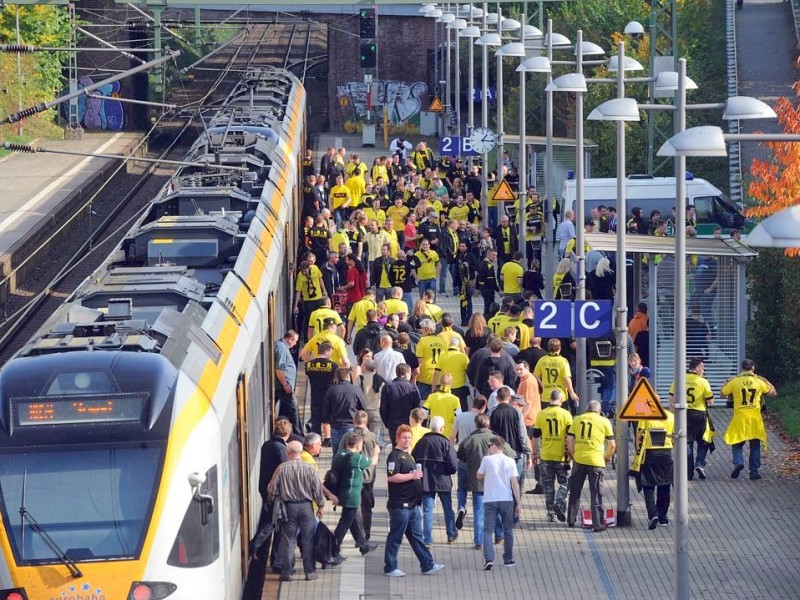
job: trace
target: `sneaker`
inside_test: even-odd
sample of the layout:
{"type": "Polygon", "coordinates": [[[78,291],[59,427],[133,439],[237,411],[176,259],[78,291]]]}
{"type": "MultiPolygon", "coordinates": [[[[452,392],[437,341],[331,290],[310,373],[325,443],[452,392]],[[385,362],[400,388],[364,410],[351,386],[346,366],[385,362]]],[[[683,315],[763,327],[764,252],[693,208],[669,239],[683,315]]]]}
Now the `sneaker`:
{"type": "Polygon", "coordinates": [[[736,464],[738,465],[735,465],[734,469],[731,474],[731,478],[735,479],[739,479],[738,478],[741,472],[744,468],[744,466],[740,464],[736,464]]]}
{"type": "Polygon", "coordinates": [[[341,565],[346,559],[347,558],[340,555],[337,555],[332,557],[331,558],[327,563],[327,565],[333,567],[341,565]]]}
{"type": "Polygon", "coordinates": [[[653,517],[649,522],[648,529],[651,530],[655,530],[659,522],[659,520],[657,517],[653,517]]]}
{"type": "Polygon", "coordinates": [[[398,568],[396,568],[390,572],[385,572],[384,575],[390,577],[403,577],[407,574],[398,568]]]}
{"type": "Polygon", "coordinates": [[[566,515],[563,507],[558,504],[554,504],[554,511],[557,518],[560,522],[565,522],[566,520],[566,515]]]}
{"type": "Polygon", "coordinates": [[[322,447],[325,447],[330,448],[331,446],[331,440],[330,438],[326,438],[322,440],[322,447]]]}
{"type": "Polygon", "coordinates": [[[445,565],[443,564],[434,563],[432,567],[427,571],[423,571],[422,574],[425,575],[430,575],[442,570],[445,568],[445,565]]]}
{"type": "Polygon", "coordinates": [[[447,543],[449,544],[453,544],[457,541],[458,537],[458,533],[456,533],[456,535],[454,537],[450,538],[448,538],[447,543]]]}
{"type": "Polygon", "coordinates": [[[282,574],[280,577],[280,581],[283,582],[291,582],[293,578],[292,579],[292,575],[288,574],[282,574]]]}
{"type": "Polygon", "coordinates": [[[504,562],[503,566],[506,567],[514,567],[516,566],[516,562],[512,559],[513,560],[505,561],[504,562]]]}
{"type": "Polygon", "coordinates": [[[593,532],[597,533],[606,531],[607,530],[607,526],[605,525],[600,525],[602,526],[593,527],[593,532]]]}
{"type": "Polygon", "coordinates": [[[456,529],[461,530],[463,526],[464,517],[466,516],[466,508],[462,507],[458,509],[456,520],[456,529]]]}
{"type": "Polygon", "coordinates": [[[318,579],[319,577],[317,573],[315,572],[310,572],[305,574],[305,580],[308,581],[314,581],[318,579]]]}
{"type": "Polygon", "coordinates": [[[504,538],[499,538],[495,537],[494,542],[497,545],[501,544],[504,542],[504,538]]]}
{"type": "Polygon", "coordinates": [[[493,562],[491,561],[487,561],[484,563],[483,570],[486,571],[491,571],[493,568],[493,562]]]}
{"type": "Polygon", "coordinates": [[[761,477],[760,473],[757,472],[750,475],[750,480],[758,480],[762,479],[762,475],[761,477]]]}
{"type": "Polygon", "coordinates": [[[549,522],[551,523],[555,522],[555,516],[553,513],[549,513],[547,516],[548,523],[549,522]]]}
{"type": "Polygon", "coordinates": [[[659,517],[658,520],[658,524],[663,527],[667,527],[669,525],[669,521],[668,517],[664,516],[665,517],[659,517]]]}
{"type": "Polygon", "coordinates": [[[376,543],[367,543],[365,546],[361,547],[360,551],[363,557],[369,554],[378,548],[378,544],[376,543]]]}
{"type": "Polygon", "coordinates": [[[569,522],[567,523],[568,527],[573,528],[575,527],[575,523],[573,522],[569,522]]]}
{"type": "Polygon", "coordinates": [[[472,546],[474,550],[480,550],[482,549],[482,545],[480,544],[475,544],[472,546]]]}
{"type": "Polygon", "coordinates": [[[706,480],[706,476],[705,471],[703,467],[696,467],[695,470],[699,479],[702,480],[706,480]]]}

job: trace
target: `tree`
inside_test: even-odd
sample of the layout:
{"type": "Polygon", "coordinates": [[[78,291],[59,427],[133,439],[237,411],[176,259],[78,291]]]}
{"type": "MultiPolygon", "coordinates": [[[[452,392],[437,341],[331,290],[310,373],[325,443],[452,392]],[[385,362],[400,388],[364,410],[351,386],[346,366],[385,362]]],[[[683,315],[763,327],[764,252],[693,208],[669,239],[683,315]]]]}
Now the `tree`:
{"type": "MultiPolygon", "coordinates": [[[[769,161],[754,159],[751,168],[753,179],[748,188],[749,193],[756,204],[745,211],[747,215],[753,217],[765,217],[800,203],[800,143],[774,142],[765,142],[761,144],[773,153],[769,161]]],[[[786,97],[780,97],[774,107],[785,132],[795,134],[800,133],[800,107],[794,107],[786,97]]],[[[785,251],[787,256],[800,256],[800,248],[790,248],[785,251]]]]}

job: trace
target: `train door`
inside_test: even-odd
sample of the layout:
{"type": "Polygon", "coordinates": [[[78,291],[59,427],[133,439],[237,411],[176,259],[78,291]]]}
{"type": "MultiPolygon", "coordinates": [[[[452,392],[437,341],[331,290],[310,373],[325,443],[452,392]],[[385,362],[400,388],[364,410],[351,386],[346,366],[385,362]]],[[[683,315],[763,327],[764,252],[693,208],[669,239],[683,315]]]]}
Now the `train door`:
{"type": "Polygon", "coordinates": [[[237,411],[237,433],[239,456],[239,466],[240,476],[238,480],[239,487],[240,531],[242,566],[242,581],[246,580],[249,561],[249,543],[250,535],[249,528],[250,518],[249,495],[250,461],[248,450],[249,446],[248,413],[248,394],[246,376],[243,372],[238,378],[236,391],[237,411]]]}
{"type": "MultiPolygon", "coordinates": [[[[274,387],[273,383],[275,376],[275,363],[274,352],[268,352],[267,371],[264,379],[269,382],[266,387],[269,391],[269,429],[270,433],[274,429],[276,414],[274,387]]],[[[268,300],[268,325],[267,340],[276,339],[275,320],[275,302],[274,293],[270,292],[268,300]]]]}

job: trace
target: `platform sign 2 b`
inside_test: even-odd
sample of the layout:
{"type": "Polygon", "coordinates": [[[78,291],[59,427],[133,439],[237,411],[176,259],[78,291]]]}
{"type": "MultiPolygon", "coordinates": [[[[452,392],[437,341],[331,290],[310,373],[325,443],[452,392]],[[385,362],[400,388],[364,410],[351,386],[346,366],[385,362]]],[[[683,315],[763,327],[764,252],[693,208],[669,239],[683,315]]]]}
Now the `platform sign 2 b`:
{"type": "Polygon", "coordinates": [[[535,303],[534,328],[537,337],[557,337],[564,338],[571,337],[594,338],[609,337],[612,333],[612,324],[613,304],[612,300],[588,300],[575,302],[559,300],[540,300],[535,303]]]}
{"type": "Polygon", "coordinates": [[[479,154],[473,150],[471,146],[469,137],[445,136],[440,138],[440,155],[445,156],[454,156],[458,157],[475,156],[479,154]]]}

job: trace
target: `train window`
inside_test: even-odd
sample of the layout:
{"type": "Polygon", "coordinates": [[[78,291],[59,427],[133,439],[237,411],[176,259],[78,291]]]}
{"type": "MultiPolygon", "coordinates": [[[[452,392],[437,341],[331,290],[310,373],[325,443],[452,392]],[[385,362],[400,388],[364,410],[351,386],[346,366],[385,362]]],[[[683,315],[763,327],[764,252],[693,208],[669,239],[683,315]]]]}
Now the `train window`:
{"type": "Polygon", "coordinates": [[[203,492],[211,496],[214,501],[214,511],[209,515],[204,504],[193,499],[189,503],[167,561],[170,566],[185,568],[195,568],[209,565],[215,561],[219,555],[220,542],[219,537],[219,513],[217,473],[216,464],[206,474],[203,492]]]}
{"type": "Polygon", "coordinates": [[[96,394],[103,394],[116,393],[120,390],[108,372],[104,371],[80,371],[78,372],[65,372],[56,374],[46,390],[44,395],[51,396],[57,395],[96,394]]]}
{"type": "Polygon", "coordinates": [[[68,557],[76,561],[114,558],[125,559],[137,558],[147,531],[163,455],[163,447],[152,445],[132,448],[76,449],[61,448],[55,452],[38,452],[30,450],[23,454],[7,453],[0,455],[0,485],[1,505],[6,531],[11,533],[11,541],[18,564],[51,564],[59,562],[46,538],[51,537],[68,557]],[[22,509],[40,525],[46,536],[40,534],[27,521],[21,525],[19,514],[22,509]]]}

